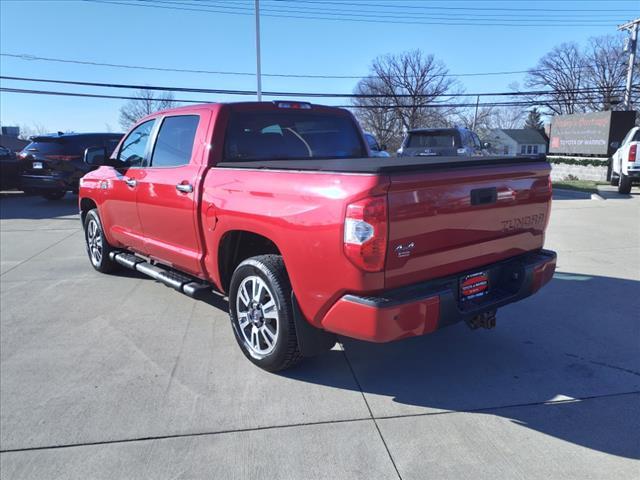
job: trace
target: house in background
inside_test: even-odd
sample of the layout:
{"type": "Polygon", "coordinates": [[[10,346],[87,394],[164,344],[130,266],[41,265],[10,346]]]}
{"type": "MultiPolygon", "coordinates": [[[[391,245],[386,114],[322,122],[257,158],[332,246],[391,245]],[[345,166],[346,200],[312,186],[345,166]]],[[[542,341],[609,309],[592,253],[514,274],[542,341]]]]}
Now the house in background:
{"type": "Polygon", "coordinates": [[[545,154],[547,151],[547,140],[542,133],[537,130],[531,129],[495,129],[490,131],[490,142],[494,153],[502,155],[526,155],[545,154]]]}

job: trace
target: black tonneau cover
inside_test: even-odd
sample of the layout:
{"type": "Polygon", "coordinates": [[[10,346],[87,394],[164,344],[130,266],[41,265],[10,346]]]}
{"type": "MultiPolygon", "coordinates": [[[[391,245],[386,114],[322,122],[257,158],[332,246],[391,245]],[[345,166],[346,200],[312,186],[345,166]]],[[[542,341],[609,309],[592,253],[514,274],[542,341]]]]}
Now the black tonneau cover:
{"type": "Polygon", "coordinates": [[[231,168],[277,170],[314,171],[345,173],[387,173],[420,170],[437,170],[455,168],[471,168],[480,166],[537,162],[546,162],[546,155],[537,156],[523,156],[465,157],[461,156],[441,157],[378,157],[327,159],[299,159],[277,160],[241,161],[224,161],[217,164],[216,168],[231,168]]]}

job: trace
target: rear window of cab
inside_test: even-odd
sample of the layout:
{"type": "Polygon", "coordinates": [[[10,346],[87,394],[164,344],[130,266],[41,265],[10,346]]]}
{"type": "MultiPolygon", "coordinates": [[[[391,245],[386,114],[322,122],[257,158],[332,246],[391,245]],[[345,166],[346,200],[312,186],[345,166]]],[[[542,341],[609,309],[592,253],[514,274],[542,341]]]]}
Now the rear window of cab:
{"type": "Polygon", "coordinates": [[[359,132],[353,119],[347,115],[335,115],[324,113],[316,113],[297,110],[296,111],[260,112],[231,112],[225,140],[225,159],[229,161],[241,161],[264,160],[349,158],[366,156],[366,152],[359,132]]]}

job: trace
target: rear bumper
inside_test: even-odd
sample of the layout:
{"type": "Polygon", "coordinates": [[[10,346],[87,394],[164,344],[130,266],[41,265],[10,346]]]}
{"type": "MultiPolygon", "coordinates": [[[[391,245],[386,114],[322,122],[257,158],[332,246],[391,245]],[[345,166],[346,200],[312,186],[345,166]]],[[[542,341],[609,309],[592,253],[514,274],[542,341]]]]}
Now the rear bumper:
{"type": "Polygon", "coordinates": [[[629,169],[627,173],[627,177],[628,175],[632,180],[636,181],[640,180],[640,169],[629,169]]]}
{"type": "Polygon", "coordinates": [[[464,272],[455,276],[420,283],[385,292],[381,296],[367,297],[346,294],[332,306],[321,322],[324,329],[345,336],[373,342],[386,342],[430,333],[441,327],[462,321],[530,296],[551,280],[556,267],[556,253],[551,251],[542,250],[479,268],[474,271],[487,271],[489,278],[489,293],[480,299],[468,301],[463,304],[458,300],[459,279],[466,274],[475,272],[464,272]]]}
{"type": "Polygon", "coordinates": [[[20,181],[21,188],[36,191],[48,191],[71,190],[77,190],[78,186],[78,182],[69,177],[49,175],[35,175],[21,174],[20,181]]]}

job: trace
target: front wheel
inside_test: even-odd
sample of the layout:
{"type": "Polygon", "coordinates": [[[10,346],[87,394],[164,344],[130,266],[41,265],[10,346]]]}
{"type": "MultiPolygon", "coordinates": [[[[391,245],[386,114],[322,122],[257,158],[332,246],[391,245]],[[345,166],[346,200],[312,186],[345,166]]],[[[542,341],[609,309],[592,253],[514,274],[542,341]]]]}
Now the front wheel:
{"type": "Polygon", "coordinates": [[[229,294],[229,303],[230,317],[236,341],[247,358],[262,369],[273,372],[289,368],[300,362],[302,356],[298,348],[291,297],[291,287],[282,257],[275,255],[262,255],[247,259],[238,266],[232,276],[229,294]]]}
{"type": "Polygon", "coordinates": [[[618,193],[623,194],[629,194],[631,190],[632,185],[631,178],[627,175],[625,175],[621,173],[619,178],[618,189],[618,193]]]}
{"type": "Polygon", "coordinates": [[[109,258],[109,253],[113,250],[105,238],[101,222],[96,209],[88,211],[84,222],[85,238],[87,252],[92,265],[94,269],[102,273],[110,273],[118,268],[118,264],[109,258]]]}

